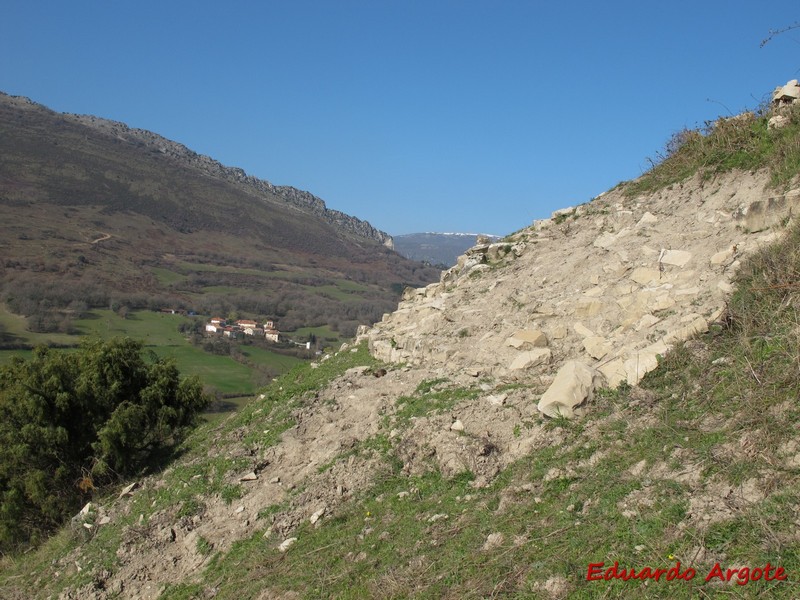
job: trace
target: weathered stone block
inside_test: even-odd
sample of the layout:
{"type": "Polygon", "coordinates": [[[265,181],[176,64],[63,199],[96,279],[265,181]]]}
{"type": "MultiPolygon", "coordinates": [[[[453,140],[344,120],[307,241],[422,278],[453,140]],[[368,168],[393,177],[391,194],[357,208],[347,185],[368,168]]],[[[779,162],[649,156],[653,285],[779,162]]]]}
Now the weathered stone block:
{"type": "Polygon", "coordinates": [[[598,360],[602,359],[607,354],[611,351],[612,346],[606,338],[599,336],[592,336],[584,339],[583,342],[584,348],[590,356],[598,360]]]}
{"type": "Polygon", "coordinates": [[[641,219],[637,223],[635,227],[640,228],[653,225],[658,222],[658,218],[650,212],[645,212],[641,219]]]}
{"type": "Polygon", "coordinates": [[[524,348],[545,347],[549,344],[546,336],[541,330],[519,330],[506,340],[508,345],[518,349],[524,348]]]}
{"type": "Polygon", "coordinates": [[[560,368],[548,390],[543,394],[537,406],[538,410],[549,417],[555,417],[562,416],[568,418],[573,418],[575,408],[590,398],[596,384],[600,382],[602,377],[598,371],[579,361],[569,361],[560,368]]]}
{"type": "Polygon", "coordinates": [[[660,262],[664,264],[682,267],[686,265],[691,260],[692,256],[690,252],[679,250],[664,250],[660,258],[660,262]]]}
{"type": "Polygon", "coordinates": [[[510,366],[510,370],[523,370],[549,362],[551,356],[551,352],[549,348],[538,348],[520,353],[512,362],[510,366]]]}
{"type": "Polygon", "coordinates": [[[645,267],[637,267],[630,276],[630,279],[641,285],[646,285],[658,282],[661,276],[661,272],[657,269],[645,267]]]}
{"type": "Polygon", "coordinates": [[[577,302],[575,310],[575,315],[579,317],[592,317],[600,313],[603,308],[603,303],[598,300],[581,299],[577,302]]]}
{"type": "Polygon", "coordinates": [[[721,251],[714,254],[710,259],[710,263],[715,266],[721,266],[726,264],[732,261],[734,256],[734,252],[733,247],[729,248],[721,251]]]}
{"type": "Polygon", "coordinates": [[[633,353],[631,357],[624,362],[628,385],[637,385],[644,375],[658,366],[658,356],[664,356],[668,350],[668,347],[662,340],[633,353]]]}
{"type": "Polygon", "coordinates": [[[608,386],[615,389],[620,383],[627,380],[627,374],[623,360],[619,359],[615,359],[599,366],[598,369],[605,378],[608,386]]]}

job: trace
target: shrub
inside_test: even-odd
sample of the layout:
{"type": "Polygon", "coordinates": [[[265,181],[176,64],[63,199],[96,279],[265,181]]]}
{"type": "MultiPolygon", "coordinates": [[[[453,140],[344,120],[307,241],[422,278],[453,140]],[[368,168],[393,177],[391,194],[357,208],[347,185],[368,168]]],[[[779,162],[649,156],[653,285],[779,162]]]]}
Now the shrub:
{"type": "Polygon", "coordinates": [[[97,340],[84,342],[78,352],[69,353],[39,347],[31,360],[16,359],[0,370],[0,551],[38,540],[77,511],[99,485],[140,472],[179,440],[207,402],[198,378],[181,379],[173,361],[142,356],[142,343],[125,338],[102,342],[97,340]]]}

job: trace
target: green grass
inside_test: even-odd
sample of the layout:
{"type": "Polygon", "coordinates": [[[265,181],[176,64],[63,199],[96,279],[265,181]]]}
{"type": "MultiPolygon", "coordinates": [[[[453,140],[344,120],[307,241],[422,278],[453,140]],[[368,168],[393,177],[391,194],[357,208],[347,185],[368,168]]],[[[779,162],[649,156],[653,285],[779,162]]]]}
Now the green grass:
{"type": "Polygon", "coordinates": [[[226,273],[245,275],[268,278],[289,279],[298,276],[298,273],[289,271],[272,271],[243,267],[237,267],[226,265],[221,265],[183,261],[177,263],[181,270],[188,272],[203,272],[226,273]]]}
{"type": "Polygon", "coordinates": [[[203,287],[202,292],[203,294],[207,293],[222,294],[233,294],[240,293],[244,291],[253,291],[246,288],[235,287],[233,286],[215,285],[217,286],[207,286],[203,287]]]}
{"type": "MultiPolygon", "coordinates": [[[[174,358],[182,375],[198,375],[204,383],[224,394],[252,395],[263,378],[253,367],[267,367],[271,372],[280,373],[285,372],[303,361],[295,357],[279,354],[260,347],[239,345],[241,352],[253,366],[249,366],[236,361],[230,357],[210,354],[191,344],[178,329],[179,325],[193,323],[193,317],[148,311],[131,311],[125,319],[108,309],[99,309],[91,312],[89,316],[75,321],[74,325],[82,334],[68,336],[45,334],[38,335],[25,331],[24,343],[41,343],[52,342],[78,344],[82,335],[95,335],[103,339],[117,336],[134,338],[140,340],[160,357],[174,358]]],[[[0,365],[9,362],[13,356],[29,357],[31,350],[0,350],[0,365]]],[[[14,314],[0,313],[7,321],[13,320],[14,314]]]]}
{"type": "Polygon", "coordinates": [[[369,287],[351,280],[341,279],[336,279],[334,282],[337,288],[350,292],[369,292],[374,291],[369,287]]]}
{"type": "Polygon", "coordinates": [[[126,336],[141,340],[148,346],[165,346],[184,345],[186,341],[184,336],[178,331],[178,326],[183,323],[192,324],[192,318],[176,314],[171,314],[149,311],[131,311],[124,319],[114,312],[107,309],[97,309],[92,311],[89,317],[75,321],[74,325],[82,335],[97,335],[103,338],[118,336],[126,336]]]}
{"type": "Polygon", "coordinates": [[[412,418],[430,415],[448,410],[462,400],[475,398],[481,394],[480,388],[463,388],[450,385],[446,379],[434,379],[421,382],[412,396],[403,396],[397,399],[397,412],[386,420],[392,424],[404,426],[408,425],[412,418]]]}
{"type": "Polygon", "coordinates": [[[0,366],[10,363],[14,357],[19,357],[25,359],[30,359],[33,355],[33,350],[0,350],[0,366]]]}
{"type": "Polygon", "coordinates": [[[197,347],[188,345],[181,346],[165,346],[151,348],[160,356],[174,358],[180,371],[184,375],[198,375],[205,384],[212,387],[225,394],[235,393],[245,395],[254,393],[256,389],[253,370],[247,366],[235,361],[230,356],[219,356],[210,354],[197,347]]]}
{"type": "Polygon", "coordinates": [[[241,345],[239,348],[244,356],[255,364],[274,368],[277,372],[284,372],[304,362],[303,360],[293,356],[283,355],[258,346],[249,346],[241,345]]]}
{"type": "Polygon", "coordinates": [[[359,302],[364,300],[358,293],[358,290],[352,288],[348,289],[341,289],[338,285],[328,284],[330,285],[314,286],[306,286],[306,289],[311,293],[322,295],[338,301],[347,302],[359,302]]]}
{"type": "Polygon", "coordinates": [[[307,339],[310,334],[314,335],[321,341],[327,340],[340,341],[340,334],[329,327],[328,325],[323,326],[311,327],[302,327],[286,335],[297,341],[301,341],[307,339]]]}
{"type": "Polygon", "coordinates": [[[24,316],[17,315],[9,311],[5,304],[0,303],[0,328],[8,335],[12,337],[14,343],[33,345],[65,344],[71,344],[75,343],[75,337],[68,334],[52,333],[40,333],[32,332],[27,329],[27,320],[24,316]]]}
{"type": "Polygon", "coordinates": [[[161,285],[170,285],[182,282],[186,280],[186,275],[175,271],[160,267],[150,267],[150,271],[154,274],[161,285]]]}
{"type": "MultiPolygon", "coordinates": [[[[97,335],[101,337],[126,336],[141,340],[160,357],[174,358],[182,375],[198,375],[205,384],[212,387],[225,394],[236,393],[247,395],[255,392],[254,372],[251,368],[235,361],[230,357],[210,354],[197,347],[190,345],[186,339],[178,330],[180,323],[192,323],[192,318],[183,316],[147,311],[133,311],[124,319],[109,310],[93,310],[93,317],[76,321],[76,325],[83,333],[97,335]]],[[[273,365],[291,364],[285,357],[277,355],[273,365]]],[[[265,356],[259,355],[259,364],[267,363],[265,356]]]]}

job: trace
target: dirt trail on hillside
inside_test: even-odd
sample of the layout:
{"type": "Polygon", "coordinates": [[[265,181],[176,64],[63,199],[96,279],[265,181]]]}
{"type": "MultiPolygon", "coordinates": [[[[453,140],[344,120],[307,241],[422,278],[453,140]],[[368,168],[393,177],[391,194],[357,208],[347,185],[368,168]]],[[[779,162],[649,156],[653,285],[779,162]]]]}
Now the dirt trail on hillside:
{"type": "Polygon", "coordinates": [[[111,238],[112,236],[111,234],[107,233],[102,233],[101,237],[95,239],[90,242],[90,244],[96,244],[100,242],[105,241],[111,238]]]}

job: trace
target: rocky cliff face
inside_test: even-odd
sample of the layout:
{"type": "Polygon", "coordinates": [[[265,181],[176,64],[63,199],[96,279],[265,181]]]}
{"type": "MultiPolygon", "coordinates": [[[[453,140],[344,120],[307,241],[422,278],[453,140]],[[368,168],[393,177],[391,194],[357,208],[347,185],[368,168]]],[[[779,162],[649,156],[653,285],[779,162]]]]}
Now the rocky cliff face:
{"type": "MultiPolygon", "coordinates": [[[[324,201],[311,193],[288,186],[278,186],[248,174],[240,168],[226,166],[208,156],[196,153],[180,143],[172,141],[150,131],[128,127],[126,124],[89,115],[66,114],[62,116],[95,129],[124,142],[145,148],[162,156],[166,159],[179,163],[210,177],[218,178],[241,187],[262,196],[267,195],[278,198],[296,209],[313,214],[343,230],[357,236],[377,241],[392,249],[393,243],[390,235],[375,228],[368,222],[327,207],[324,201]]],[[[26,108],[40,110],[50,110],[43,106],[23,97],[13,97],[0,93],[5,100],[12,103],[18,108],[26,108]]]]}
{"type": "Polygon", "coordinates": [[[477,245],[460,257],[456,266],[443,273],[440,282],[421,289],[407,290],[397,312],[386,315],[372,330],[361,330],[375,356],[385,361],[410,363],[438,369],[443,374],[463,373],[511,380],[538,381],[550,390],[539,400],[539,409],[546,414],[570,416],[596,385],[634,384],[657,365],[658,355],[722,318],[731,279],[744,255],[781,234],[769,229],[797,209],[800,189],[780,194],[767,188],[767,175],[736,173],[706,183],[698,177],[655,194],[629,198],[621,187],[578,207],[561,210],[498,243],[477,245]]]}

